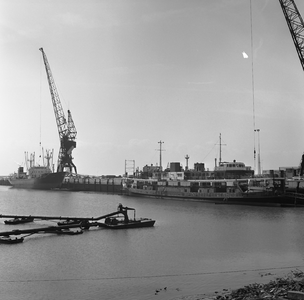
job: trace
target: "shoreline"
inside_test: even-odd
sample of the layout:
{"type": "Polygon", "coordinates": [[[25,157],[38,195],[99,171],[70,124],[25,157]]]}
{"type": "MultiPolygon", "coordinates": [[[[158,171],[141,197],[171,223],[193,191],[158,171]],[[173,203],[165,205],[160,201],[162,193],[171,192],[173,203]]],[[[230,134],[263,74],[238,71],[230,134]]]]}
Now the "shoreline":
{"type": "MultiPolygon", "coordinates": [[[[292,291],[299,292],[303,293],[303,297],[299,298],[292,298],[295,299],[304,299],[304,272],[300,270],[296,269],[291,271],[284,276],[283,277],[279,277],[264,284],[258,283],[252,283],[236,289],[224,289],[220,292],[216,292],[212,295],[201,294],[197,294],[172,298],[171,300],[238,300],[271,299],[291,299],[290,297],[288,298],[288,292],[292,291]]],[[[265,275],[271,275],[270,273],[265,275]]]]}

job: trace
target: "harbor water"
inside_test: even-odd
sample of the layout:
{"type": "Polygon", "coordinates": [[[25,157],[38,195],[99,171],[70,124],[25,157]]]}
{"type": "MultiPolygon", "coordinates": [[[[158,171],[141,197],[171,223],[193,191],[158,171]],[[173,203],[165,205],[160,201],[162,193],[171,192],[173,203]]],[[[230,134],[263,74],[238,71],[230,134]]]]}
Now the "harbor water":
{"type": "MultiPolygon", "coordinates": [[[[121,230],[91,229],[78,236],[49,234],[28,236],[22,244],[10,245],[1,244],[0,269],[0,298],[8,300],[15,299],[74,299],[122,299],[126,300],[169,299],[179,299],[194,294],[216,295],[224,291],[241,287],[255,282],[264,283],[298,269],[304,272],[304,241],[303,237],[304,219],[304,208],[291,208],[225,205],[197,202],[154,199],[90,192],[48,191],[20,190],[0,185],[0,214],[94,217],[115,211],[120,202],[125,206],[136,208],[136,217],[146,217],[156,219],[155,228],[127,229],[121,230]]],[[[38,227],[56,224],[50,221],[36,221],[32,223],[16,225],[5,225],[0,218],[0,231],[38,227]]]]}

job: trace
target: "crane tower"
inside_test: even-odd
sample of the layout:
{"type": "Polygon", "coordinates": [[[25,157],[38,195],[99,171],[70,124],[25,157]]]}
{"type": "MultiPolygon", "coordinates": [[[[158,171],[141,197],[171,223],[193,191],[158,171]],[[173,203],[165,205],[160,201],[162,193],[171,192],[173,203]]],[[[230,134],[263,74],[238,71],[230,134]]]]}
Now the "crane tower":
{"type": "Polygon", "coordinates": [[[75,140],[77,133],[72,117],[71,113],[68,109],[68,122],[66,120],[57,89],[52,74],[46,55],[43,48],[38,49],[42,52],[43,59],[45,67],[51,95],[53,107],[55,115],[58,130],[60,141],[60,148],[58,157],[57,172],[62,172],[67,169],[71,174],[74,168],[76,175],[77,173],[77,169],[73,162],[72,153],[73,149],[76,148],[76,144],[75,140]]]}

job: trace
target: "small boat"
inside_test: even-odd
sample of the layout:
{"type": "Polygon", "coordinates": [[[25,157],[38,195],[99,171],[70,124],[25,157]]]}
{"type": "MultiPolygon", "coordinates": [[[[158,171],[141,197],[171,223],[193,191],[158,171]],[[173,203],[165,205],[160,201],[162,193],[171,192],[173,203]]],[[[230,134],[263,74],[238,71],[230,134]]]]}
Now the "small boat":
{"type": "Polygon", "coordinates": [[[57,222],[58,227],[59,226],[68,225],[78,224],[82,221],[78,220],[64,220],[66,221],[61,221],[57,222]]]}
{"type": "Polygon", "coordinates": [[[144,218],[136,219],[135,215],[136,211],[134,208],[124,207],[120,202],[117,209],[117,212],[112,213],[106,216],[105,215],[105,219],[104,223],[98,223],[100,227],[112,229],[121,229],[134,228],[153,227],[155,223],[155,220],[144,218]],[[133,219],[129,219],[127,211],[133,211],[134,214],[133,219]],[[121,215],[123,216],[119,216],[119,214],[121,215]]]}
{"type": "Polygon", "coordinates": [[[59,234],[64,234],[71,235],[82,234],[83,232],[84,231],[80,229],[76,230],[72,230],[68,228],[66,229],[62,229],[54,231],[54,233],[59,234]]]}
{"type": "Polygon", "coordinates": [[[0,239],[0,243],[7,244],[12,244],[21,243],[25,240],[24,239],[23,237],[17,237],[13,238],[9,236],[1,236],[0,239]]]}
{"type": "Polygon", "coordinates": [[[12,225],[26,223],[33,222],[34,220],[34,218],[32,217],[15,217],[17,218],[6,220],[4,222],[5,224],[12,225]]]}
{"type": "Polygon", "coordinates": [[[155,220],[150,219],[146,218],[138,219],[130,219],[127,221],[124,219],[122,219],[114,217],[108,217],[110,218],[106,218],[104,223],[100,223],[99,226],[100,227],[112,229],[119,229],[136,228],[149,227],[153,227],[155,223],[155,220]]]}

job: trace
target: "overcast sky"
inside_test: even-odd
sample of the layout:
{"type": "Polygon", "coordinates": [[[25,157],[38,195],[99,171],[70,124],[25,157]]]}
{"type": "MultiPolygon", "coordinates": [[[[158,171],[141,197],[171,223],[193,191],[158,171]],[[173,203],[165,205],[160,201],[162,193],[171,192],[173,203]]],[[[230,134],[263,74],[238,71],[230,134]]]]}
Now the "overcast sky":
{"type": "MultiPolygon", "coordinates": [[[[59,138],[40,47],[44,48],[54,77],[64,111],[71,110],[77,131],[77,147],[73,152],[74,161],[79,173],[92,175],[123,174],[125,170],[125,160],[135,160],[135,166],[141,168],[147,164],[159,165],[159,140],[163,141],[162,163],[164,167],[170,162],[180,162],[185,166],[185,155],[190,155],[189,168],[197,162],[203,162],[207,168],[214,169],[215,158],[219,159],[219,134],[222,134],[222,161],[237,160],[254,167],[253,150],[255,144],[258,151],[258,141],[254,142],[254,118],[256,129],[260,129],[261,162],[263,170],[299,165],[304,148],[304,78],[302,69],[278,0],[252,0],[253,50],[251,47],[250,0],[74,0],[24,0],[16,1],[0,0],[0,71],[1,119],[0,175],[7,175],[17,170],[19,164],[24,164],[24,152],[36,152],[36,161],[39,162],[40,144],[46,149],[54,149],[56,164],[59,150],[59,138]],[[254,75],[254,94],[252,87],[252,70],[254,75]],[[249,57],[244,59],[243,51],[249,57]]],[[[304,1],[296,0],[297,8],[304,16],[304,1]]]]}

